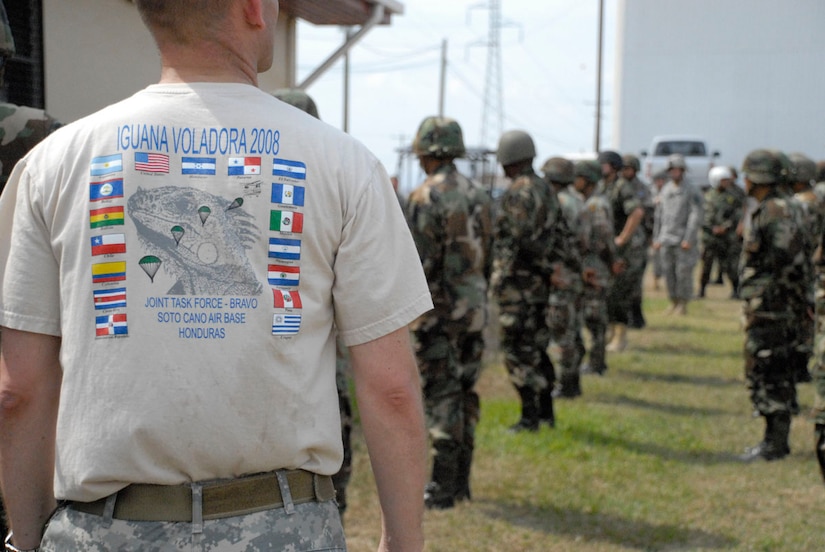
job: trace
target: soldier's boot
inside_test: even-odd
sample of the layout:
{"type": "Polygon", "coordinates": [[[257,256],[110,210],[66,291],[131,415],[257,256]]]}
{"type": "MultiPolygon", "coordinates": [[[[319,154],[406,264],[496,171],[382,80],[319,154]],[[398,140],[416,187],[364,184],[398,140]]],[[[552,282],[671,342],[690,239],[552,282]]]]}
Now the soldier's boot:
{"type": "Polygon", "coordinates": [[[792,369],[794,373],[794,378],[797,383],[808,383],[812,381],[812,377],[808,367],[808,357],[805,353],[793,352],[790,359],[792,369]]]}
{"type": "MultiPolygon", "coordinates": [[[[574,398],[581,395],[580,378],[578,373],[562,373],[560,380],[560,386],[552,392],[551,396],[561,398],[574,398]]],[[[545,390],[540,396],[540,420],[544,421],[545,419],[543,415],[544,409],[543,403],[546,392],[545,390]]]]}
{"type": "Polygon", "coordinates": [[[641,329],[646,327],[646,322],[643,313],[642,308],[642,304],[640,300],[634,300],[631,306],[628,327],[636,329],[641,329]]]}
{"type": "Polygon", "coordinates": [[[687,314],[687,301],[683,299],[678,300],[675,308],[674,313],[675,314],[683,316],[687,314]]]}
{"type": "Polygon", "coordinates": [[[524,387],[519,387],[518,391],[521,401],[521,416],[518,422],[508,428],[510,432],[519,432],[528,431],[533,432],[538,431],[539,425],[539,419],[538,398],[537,394],[532,388],[524,387]]]}
{"type": "Polygon", "coordinates": [[[424,495],[424,504],[427,509],[448,509],[453,507],[455,503],[456,483],[458,472],[458,468],[456,460],[458,456],[458,443],[447,439],[438,439],[433,442],[434,453],[431,481],[426,485],[424,495]]]}
{"type": "Polygon", "coordinates": [[[738,458],[745,462],[750,462],[758,460],[772,461],[782,459],[790,453],[790,449],[788,443],[791,416],[789,412],[782,412],[765,415],[765,419],[766,424],[765,431],[765,437],[761,442],[751,447],[746,449],[745,453],[738,458]]]}
{"type": "Polygon", "coordinates": [[[816,424],[814,433],[815,443],[815,451],[820,471],[824,482],[825,480],[825,424],[816,424]]]}
{"type": "Polygon", "coordinates": [[[613,337],[606,347],[607,352],[619,352],[624,351],[627,345],[627,327],[625,324],[615,323],[614,328],[613,337]]]}
{"type": "Polygon", "coordinates": [[[555,417],[552,394],[549,389],[543,390],[539,396],[538,415],[539,423],[545,424],[550,428],[555,428],[555,417]]]}
{"type": "Polygon", "coordinates": [[[732,286],[732,290],[731,292],[730,299],[734,299],[736,300],[740,299],[739,290],[739,283],[738,279],[736,279],[731,282],[732,286]]]}
{"type": "Polygon", "coordinates": [[[706,283],[702,283],[700,286],[700,288],[698,296],[700,298],[704,298],[706,295],[705,291],[706,287],[706,283]]]}

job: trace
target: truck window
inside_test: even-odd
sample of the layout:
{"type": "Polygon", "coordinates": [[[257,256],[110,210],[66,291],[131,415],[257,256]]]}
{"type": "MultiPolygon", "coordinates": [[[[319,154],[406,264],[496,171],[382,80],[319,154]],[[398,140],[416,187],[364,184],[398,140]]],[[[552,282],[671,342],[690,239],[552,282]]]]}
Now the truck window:
{"type": "Polygon", "coordinates": [[[673,154],[680,154],[684,156],[705,156],[706,154],[705,144],[700,141],[666,141],[658,144],[654,155],[661,156],[667,156],[673,154]]]}

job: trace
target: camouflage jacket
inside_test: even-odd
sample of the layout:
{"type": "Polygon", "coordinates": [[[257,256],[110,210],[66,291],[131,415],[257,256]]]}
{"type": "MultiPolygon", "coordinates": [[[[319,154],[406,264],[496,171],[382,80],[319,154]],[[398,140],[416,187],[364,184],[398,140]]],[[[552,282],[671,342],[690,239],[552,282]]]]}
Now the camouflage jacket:
{"type": "Polygon", "coordinates": [[[712,189],[705,193],[704,202],[704,212],[702,228],[703,239],[725,239],[731,236],[735,236],[735,231],[743,215],[744,196],[728,189],[721,190],[717,189],[712,189]],[[725,235],[713,235],[713,227],[725,227],[725,235]]]}
{"type": "MultiPolygon", "coordinates": [[[[614,226],[614,236],[620,235],[624,228],[628,218],[637,208],[645,208],[650,195],[644,183],[635,177],[631,182],[621,177],[612,183],[602,182],[605,196],[611,206],[614,226]]],[[[630,240],[635,243],[637,235],[645,235],[645,229],[641,223],[630,240]]]]}
{"type": "Polygon", "coordinates": [[[594,269],[596,273],[596,279],[594,283],[600,288],[606,288],[612,277],[611,269],[616,257],[616,250],[613,233],[614,229],[610,204],[604,196],[594,194],[586,200],[584,208],[580,214],[578,239],[584,269],[594,269]]]}
{"type": "Polygon", "coordinates": [[[6,103],[0,103],[0,192],[4,186],[15,164],[31,149],[49,134],[61,126],[58,121],[46,114],[43,110],[6,103]]]}
{"type": "Polygon", "coordinates": [[[492,222],[491,215],[492,201],[488,192],[458,172],[455,165],[450,162],[441,166],[410,194],[406,207],[407,219],[421,259],[434,304],[434,310],[423,316],[443,320],[465,320],[469,313],[473,320],[486,304],[487,283],[491,267],[492,222]]]}
{"type": "Polygon", "coordinates": [[[802,209],[805,222],[805,227],[811,248],[809,254],[813,257],[816,247],[819,243],[819,238],[825,226],[825,212],[822,205],[819,201],[813,190],[806,191],[794,194],[794,198],[800,205],[802,209]]]}
{"type": "Polygon", "coordinates": [[[563,271],[564,285],[580,286],[581,261],[555,193],[545,181],[535,174],[529,166],[523,173],[515,178],[502,197],[496,224],[493,251],[493,272],[491,280],[492,290],[501,304],[510,304],[525,301],[531,303],[545,303],[549,295],[552,275],[557,271],[563,271]]]}
{"type": "Polygon", "coordinates": [[[783,318],[792,316],[792,312],[798,312],[798,307],[813,306],[813,291],[810,284],[813,267],[808,251],[809,247],[807,234],[804,229],[804,216],[798,203],[773,189],[753,213],[750,228],[743,247],[740,271],[740,296],[748,302],[750,311],[783,318]]]}

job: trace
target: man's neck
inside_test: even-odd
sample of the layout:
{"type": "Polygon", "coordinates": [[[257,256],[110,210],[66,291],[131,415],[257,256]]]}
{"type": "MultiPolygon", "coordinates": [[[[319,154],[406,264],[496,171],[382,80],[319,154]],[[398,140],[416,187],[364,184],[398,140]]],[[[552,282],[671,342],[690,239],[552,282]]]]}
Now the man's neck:
{"type": "Polygon", "coordinates": [[[204,82],[250,84],[257,87],[257,68],[237,52],[219,46],[215,44],[205,44],[199,47],[178,47],[166,48],[161,55],[161,84],[204,82]]]}

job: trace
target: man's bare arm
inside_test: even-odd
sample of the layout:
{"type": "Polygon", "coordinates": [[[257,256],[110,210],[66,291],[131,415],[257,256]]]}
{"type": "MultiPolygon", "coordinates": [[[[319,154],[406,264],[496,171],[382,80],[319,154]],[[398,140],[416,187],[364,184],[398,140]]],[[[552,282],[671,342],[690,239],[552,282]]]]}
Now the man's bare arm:
{"type": "Polygon", "coordinates": [[[424,422],[420,378],[410,342],[409,330],[405,327],[378,339],[350,348],[358,406],[383,513],[383,532],[380,550],[403,551],[418,551],[423,549],[423,492],[426,481],[427,439],[424,422]]]}
{"type": "Polygon", "coordinates": [[[53,489],[56,423],[62,374],[59,363],[60,338],[52,336],[14,330],[3,327],[0,342],[0,483],[10,525],[14,533],[13,543],[20,549],[29,549],[38,546],[44,525],[55,506],[53,489]]]}

